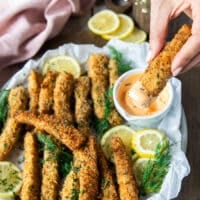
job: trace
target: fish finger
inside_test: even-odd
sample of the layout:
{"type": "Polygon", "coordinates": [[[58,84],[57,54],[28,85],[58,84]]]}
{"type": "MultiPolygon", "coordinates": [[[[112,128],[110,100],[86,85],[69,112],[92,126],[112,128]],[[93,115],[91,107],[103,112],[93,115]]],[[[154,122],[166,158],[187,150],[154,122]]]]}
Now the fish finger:
{"type": "Polygon", "coordinates": [[[74,79],[72,75],[68,73],[63,73],[65,72],[61,73],[57,76],[54,92],[54,112],[56,116],[66,121],[67,123],[72,124],[74,121],[74,115],[72,111],[71,104],[73,94],[74,84],[74,79]]]}
{"type": "Polygon", "coordinates": [[[49,150],[44,147],[45,149],[43,158],[44,162],[42,170],[42,177],[41,196],[41,200],[54,200],[58,198],[58,189],[59,184],[58,179],[59,181],[58,167],[57,156],[58,152],[49,152],[49,150]]]}
{"type": "Polygon", "coordinates": [[[18,122],[30,125],[32,125],[37,129],[43,131],[44,131],[52,136],[63,144],[71,150],[73,151],[79,148],[86,141],[86,137],[80,133],[77,129],[72,126],[67,126],[59,119],[58,119],[54,116],[53,116],[42,114],[38,116],[36,114],[29,112],[22,112],[17,115],[16,116],[15,118],[18,122]]]}
{"type": "Polygon", "coordinates": [[[42,76],[37,72],[33,70],[32,70],[29,75],[28,78],[28,91],[30,100],[29,103],[29,110],[34,112],[38,112],[39,97],[40,91],[40,85],[42,80],[42,76]]]}
{"type": "Polygon", "coordinates": [[[47,114],[53,111],[53,105],[54,101],[53,97],[53,93],[55,85],[57,74],[56,72],[48,71],[45,77],[42,82],[39,97],[39,113],[42,113],[47,114]]]}
{"type": "Polygon", "coordinates": [[[74,94],[75,92],[75,115],[76,121],[79,127],[89,127],[89,119],[92,113],[92,106],[90,101],[89,100],[89,96],[91,87],[90,85],[90,81],[89,77],[85,76],[82,76],[76,80],[74,94]]]}
{"type": "Polygon", "coordinates": [[[13,118],[18,112],[23,111],[26,109],[28,102],[28,96],[25,88],[20,86],[21,87],[19,87],[12,89],[11,89],[8,100],[9,107],[9,111],[8,115],[9,115],[7,119],[4,127],[2,132],[0,136],[0,161],[3,160],[5,160],[17,142],[22,130],[21,124],[20,124],[13,118]]]}
{"type": "Polygon", "coordinates": [[[78,174],[80,187],[79,196],[79,200],[94,200],[97,198],[98,192],[98,182],[99,174],[97,164],[97,159],[96,142],[94,137],[90,136],[86,145],[80,149],[74,152],[74,159],[77,159],[80,164],[80,169],[78,170],[78,174]]]}
{"type": "Polygon", "coordinates": [[[102,151],[99,146],[98,153],[99,167],[100,171],[101,183],[101,200],[119,200],[119,199],[116,188],[114,181],[112,172],[108,165],[108,163],[104,155],[103,151],[102,151]]]}
{"type": "Polygon", "coordinates": [[[178,53],[190,36],[191,34],[191,27],[188,25],[183,25],[179,30],[177,34],[174,37],[171,42],[168,43],[164,48],[158,55],[158,56],[149,63],[149,65],[145,71],[141,76],[141,77],[131,88],[129,93],[130,99],[132,98],[136,106],[143,108],[148,107],[152,102],[159,94],[163,89],[165,87],[168,80],[172,76],[171,67],[172,62],[177,53],[178,53]],[[137,97],[141,96],[143,100],[140,100],[142,99],[137,97]]]}
{"type": "Polygon", "coordinates": [[[40,198],[40,175],[39,156],[38,149],[37,140],[34,134],[28,132],[25,134],[24,143],[24,160],[23,179],[23,183],[20,195],[21,200],[39,200],[40,198]]]}
{"type": "Polygon", "coordinates": [[[121,200],[138,200],[138,192],[136,183],[132,168],[131,161],[126,151],[125,145],[123,144],[122,140],[118,137],[113,137],[111,141],[111,145],[113,152],[115,166],[116,172],[117,180],[119,187],[119,195],[121,200]]]}
{"type": "Polygon", "coordinates": [[[88,74],[91,79],[92,87],[91,94],[93,102],[94,112],[98,119],[103,119],[104,117],[105,97],[108,87],[108,58],[106,55],[102,54],[91,54],[87,62],[88,66],[88,74]]]}

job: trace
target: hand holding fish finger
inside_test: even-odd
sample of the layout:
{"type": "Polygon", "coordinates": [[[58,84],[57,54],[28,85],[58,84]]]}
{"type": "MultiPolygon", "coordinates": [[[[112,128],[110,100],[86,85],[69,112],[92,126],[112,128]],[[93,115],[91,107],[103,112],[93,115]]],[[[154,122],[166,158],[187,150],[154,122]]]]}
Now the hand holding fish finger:
{"type": "Polygon", "coordinates": [[[188,40],[180,51],[176,56],[173,61],[172,66],[172,72],[174,76],[178,75],[179,73],[184,72],[194,67],[200,66],[200,25],[199,21],[200,17],[199,9],[200,9],[200,0],[180,0],[176,1],[170,0],[165,1],[163,0],[152,0],[151,3],[151,12],[150,35],[150,52],[151,50],[150,60],[154,58],[162,49],[166,41],[167,32],[168,28],[168,24],[170,20],[175,18],[183,12],[189,16],[193,20],[192,29],[192,34],[188,40]]]}

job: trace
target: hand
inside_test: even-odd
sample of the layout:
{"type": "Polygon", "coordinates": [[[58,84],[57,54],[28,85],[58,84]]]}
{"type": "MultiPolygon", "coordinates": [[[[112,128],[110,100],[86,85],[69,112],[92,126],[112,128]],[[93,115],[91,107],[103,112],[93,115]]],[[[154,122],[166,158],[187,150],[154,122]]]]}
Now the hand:
{"type": "Polygon", "coordinates": [[[170,20],[176,18],[180,13],[184,12],[193,20],[192,29],[192,34],[191,36],[179,52],[175,57],[172,63],[172,72],[174,76],[178,75],[178,74],[186,71],[194,67],[200,66],[200,0],[151,0],[151,11],[150,34],[150,47],[151,55],[150,59],[153,59],[161,50],[166,42],[166,38],[168,29],[168,24],[170,20]]]}

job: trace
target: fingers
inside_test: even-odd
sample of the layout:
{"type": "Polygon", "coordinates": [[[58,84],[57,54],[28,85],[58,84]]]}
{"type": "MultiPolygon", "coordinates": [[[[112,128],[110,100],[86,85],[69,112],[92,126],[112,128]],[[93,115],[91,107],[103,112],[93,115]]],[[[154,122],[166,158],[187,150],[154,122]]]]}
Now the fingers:
{"type": "Polygon", "coordinates": [[[196,55],[200,55],[200,34],[195,34],[197,35],[192,35],[185,44],[176,56],[173,61],[172,66],[172,72],[173,76],[175,76],[179,74],[179,73],[184,71],[192,67],[197,63],[196,59],[192,59],[199,56],[196,55]]]}
{"type": "Polygon", "coordinates": [[[170,10],[165,1],[161,0],[151,0],[151,4],[150,29],[150,48],[151,54],[149,58],[149,60],[153,59],[160,51],[163,47],[165,43],[168,27],[169,16],[170,10]]]}
{"type": "Polygon", "coordinates": [[[191,69],[192,68],[196,67],[200,67],[200,54],[199,54],[194,58],[192,59],[180,73],[183,73],[191,69]]]}

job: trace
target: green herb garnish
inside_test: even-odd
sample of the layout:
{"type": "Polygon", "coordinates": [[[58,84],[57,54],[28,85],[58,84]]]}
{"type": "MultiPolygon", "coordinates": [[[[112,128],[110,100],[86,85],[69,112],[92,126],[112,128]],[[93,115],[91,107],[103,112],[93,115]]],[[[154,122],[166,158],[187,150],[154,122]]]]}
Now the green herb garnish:
{"type": "Polygon", "coordinates": [[[8,98],[10,90],[0,90],[0,131],[1,131],[7,118],[8,108],[8,98]]]}
{"type": "MultiPolygon", "coordinates": [[[[42,151],[46,150],[50,152],[50,157],[46,159],[55,159],[58,163],[59,168],[58,166],[59,173],[61,177],[62,178],[63,178],[70,172],[72,164],[73,157],[71,153],[64,147],[62,147],[58,146],[55,142],[50,136],[41,133],[36,135],[39,141],[42,145],[41,151],[42,151]]],[[[45,161],[46,160],[42,161],[45,162],[45,161]]]]}
{"type": "Polygon", "coordinates": [[[123,57],[123,54],[117,50],[112,46],[107,47],[109,48],[111,56],[111,58],[115,59],[117,63],[118,70],[118,74],[120,75],[132,69],[131,64],[131,62],[130,61],[126,61],[123,57]]]}
{"type": "Polygon", "coordinates": [[[167,140],[165,142],[158,144],[156,148],[155,158],[148,161],[148,162],[144,170],[141,183],[140,190],[141,195],[145,195],[151,193],[156,193],[160,190],[164,179],[169,169],[171,159],[170,146],[167,140]]]}

